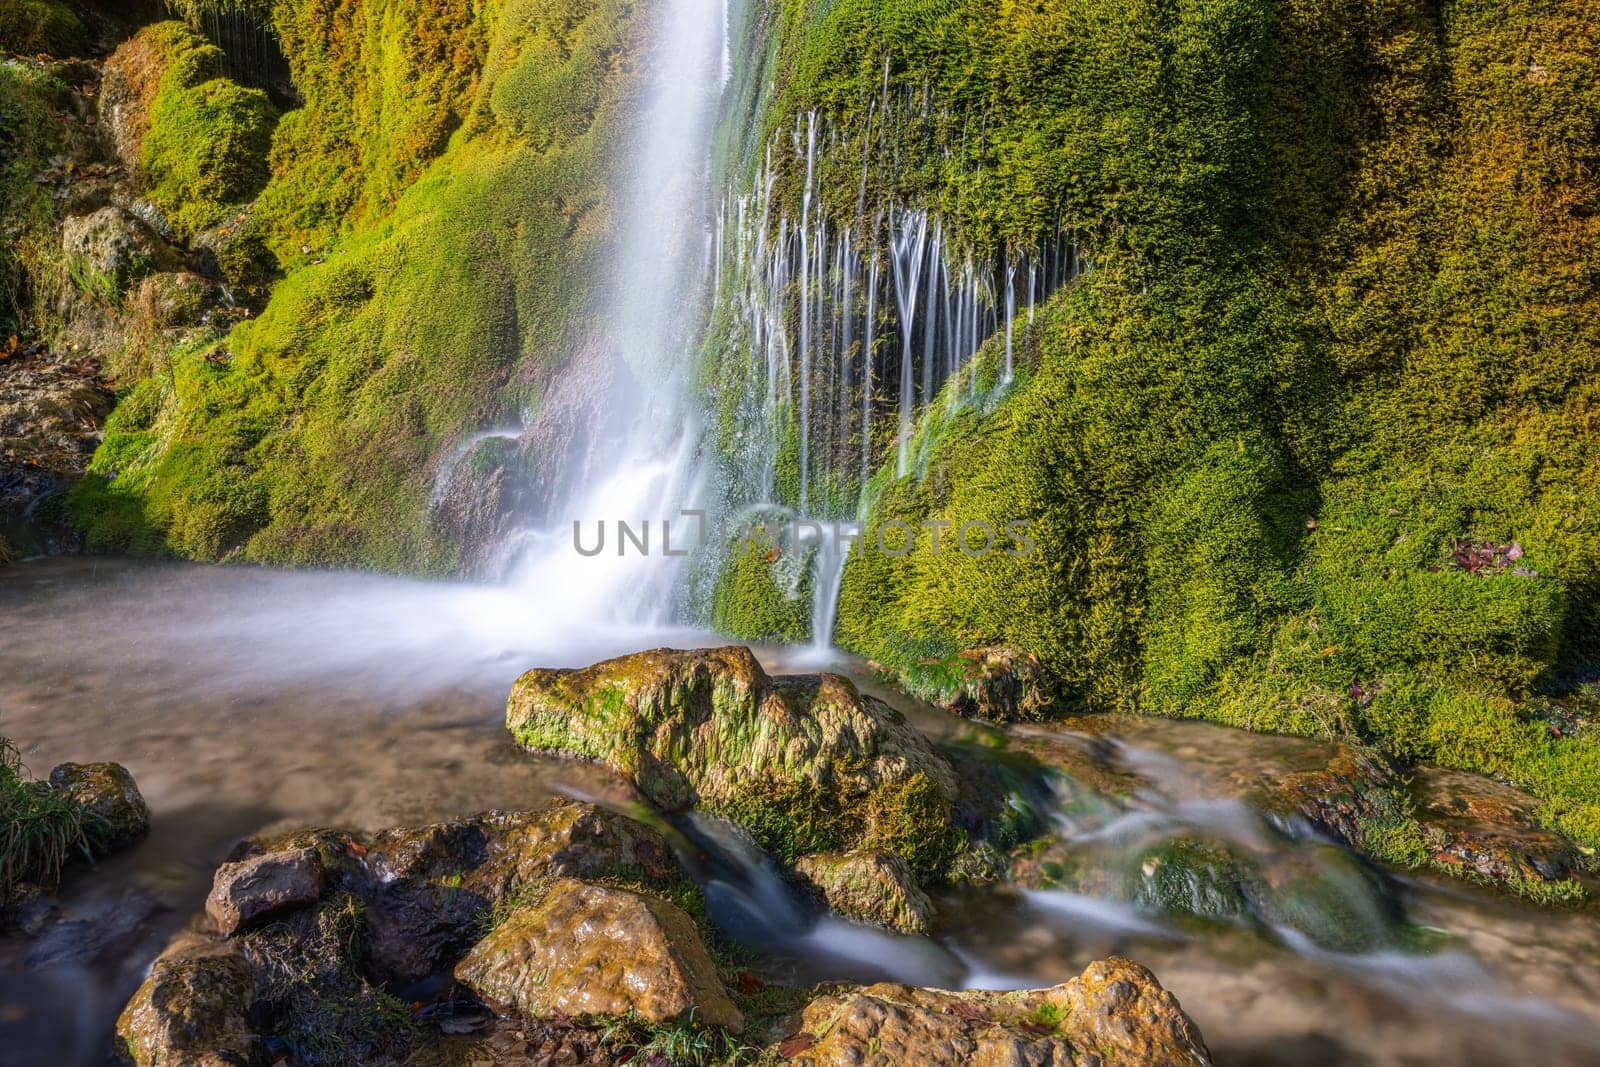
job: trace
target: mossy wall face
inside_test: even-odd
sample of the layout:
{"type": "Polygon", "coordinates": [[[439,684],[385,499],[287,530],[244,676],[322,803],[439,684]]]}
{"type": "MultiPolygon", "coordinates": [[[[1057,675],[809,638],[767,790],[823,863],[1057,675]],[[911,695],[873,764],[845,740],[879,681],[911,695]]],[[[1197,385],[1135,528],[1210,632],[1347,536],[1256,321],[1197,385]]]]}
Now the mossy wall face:
{"type": "Polygon", "coordinates": [[[345,2],[275,2],[271,11],[307,106],[282,117],[272,139],[269,180],[250,217],[287,270],[261,314],[214,343],[172,353],[167,367],[136,384],[107,426],[107,438],[72,505],[93,546],[309,565],[348,564],[417,571],[448,571],[459,547],[432,534],[426,516],[432,464],[462,432],[508,420],[537,405],[544,381],[605,313],[591,302],[590,288],[610,239],[612,200],[609,184],[626,127],[635,45],[631,4],[517,0],[478,6],[345,2]]]}
{"type": "MultiPolygon", "coordinates": [[[[1084,244],[1094,269],[1040,312],[1020,343],[1025,369],[988,410],[922,413],[926,462],[902,480],[882,471],[871,486],[872,520],[1032,522],[1032,556],[934,554],[925,533],[905,559],[858,553],[845,574],[838,639],[848,647],[894,665],[1004,640],[1039,654],[1074,705],[1200,715],[1276,730],[1364,733],[1402,754],[1508,775],[1547,796],[1549,816],[1595,843],[1600,758],[1591,735],[1552,734],[1550,706],[1589,707],[1600,661],[1596,401],[1600,292],[1596,115],[1600,115],[1600,9],[1589,3],[1232,0],[1108,6],[1096,0],[905,0],[889,3],[783,3],[774,130],[814,107],[845,128],[864,126],[883,89],[929,94],[932,118],[901,129],[897,169],[867,176],[870,198],[929,206],[977,248],[1027,245],[1059,215],[1084,244]]],[[[823,192],[838,211],[852,212],[860,191],[847,180],[823,192]]]]}

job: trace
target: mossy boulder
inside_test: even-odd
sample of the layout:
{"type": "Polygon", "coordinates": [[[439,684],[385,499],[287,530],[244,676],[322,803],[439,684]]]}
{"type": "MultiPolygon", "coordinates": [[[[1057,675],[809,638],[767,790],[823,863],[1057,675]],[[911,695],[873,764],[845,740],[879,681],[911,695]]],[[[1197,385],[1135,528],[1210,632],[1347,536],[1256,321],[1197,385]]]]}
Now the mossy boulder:
{"type": "Polygon", "coordinates": [[[498,812],[411,829],[388,829],[369,839],[363,859],[366,881],[359,893],[366,902],[371,960],[378,973],[394,981],[421,979],[464,953],[495,910],[528,888],[554,877],[614,877],[645,884],[680,882],[683,876],[661,836],[643,824],[590,804],[558,802],[533,812],[498,812]]]}
{"type": "Polygon", "coordinates": [[[95,820],[94,851],[96,855],[105,855],[128,847],[142,839],[149,832],[150,816],[148,807],[132,775],[120,764],[108,762],[86,764],[64,763],[54,768],[48,777],[51,789],[67,798],[95,820]]]}
{"type": "Polygon", "coordinates": [[[794,868],[797,880],[824,901],[830,909],[847,918],[914,934],[927,933],[935,915],[934,903],[917,886],[906,864],[896,854],[875,850],[858,850],[853,852],[817,854],[801,857],[794,868]]]}
{"type": "Polygon", "coordinates": [[[948,658],[914,663],[897,672],[907,691],[956,714],[998,723],[1042,719],[1053,703],[1052,685],[1038,658],[1016,646],[1001,644],[966,650],[948,658]]]}
{"type": "Polygon", "coordinates": [[[23,55],[46,53],[57,55],[70,53],[84,44],[84,28],[80,20],[67,5],[56,0],[7,0],[0,8],[0,50],[23,55]]]}
{"type": "Polygon", "coordinates": [[[108,62],[99,110],[116,152],[179,234],[187,237],[219,221],[230,207],[249,200],[264,187],[269,176],[268,156],[277,115],[263,91],[245,87],[227,78],[224,53],[183,22],[169,21],[148,26],[120,46],[108,62]]]}
{"type": "Polygon", "coordinates": [[[788,863],[806,853],[874,846],[898,854],[922,880],[943,875],[964,843],[964,834],[950,823],[959,785],[950,762],[896,710],[859,692],[846,678],[830,674],[769,678],[748,648],[735,646],[697,651],[651,650],[575,670],[534,669],[517,680],[508,701],[507,725],[515,741],[527,748],[597,760],[632,781],[648,799],[670,812],[699,808],[739,823],[788,863]]]}
{"type": "Polygon", "coordinates": [[[257,1047],[257,1036],[249,1018],[257,993],[257,974],[240,948],[180,937],[156,962],[121,1014],[115,1027],[118,1057],[139,1067],[216,1067],[221,1064],[251,1062],[257,1047]]]}
{"type": "Polygon", "coordinates": [[[552,1016],[594,1019],[634,1015],[654,1023],[694,1022],[739,1032],[744,1019],[727,994],[692,919],[676,905],[652,895],[559,878],[534,902],[517,909],[472,949],[455,970],[456,979],[501,1011],[516,1011],[533,1020],[552,1016]]]}
{"type": "Polygon", "coordinates": [[[1164,1067],[1202,1067],[1212,1061],[1203,1039],[1174,996],[1162,988],[1151,971],[1125,958],[1114,957],[1090,964],[1077,978],[1053,988],[1000,993],[977,991],[957,993],[884,983],[816,998],[803,1011],[800,1031],[780,1046],[790,1062],[808,1067],[855,1067],[859,1065],[924,1064],[934,1067],[965,1067],[969,1064],[1033,1064],[1055,1067],[1093,1063],[1122,1063],[1164,1067]]]}
{"type": "Polygon", "coordinates": [[[67,258],[69,271],[80,290],[110,302],[117,300],[130,284],[153,272],[174,270],[181,265],[181,257],[149,224],[131,211],[113,205],[101,208],[88,215],[69,218],[62,225],[62,250],[67,258]]]}

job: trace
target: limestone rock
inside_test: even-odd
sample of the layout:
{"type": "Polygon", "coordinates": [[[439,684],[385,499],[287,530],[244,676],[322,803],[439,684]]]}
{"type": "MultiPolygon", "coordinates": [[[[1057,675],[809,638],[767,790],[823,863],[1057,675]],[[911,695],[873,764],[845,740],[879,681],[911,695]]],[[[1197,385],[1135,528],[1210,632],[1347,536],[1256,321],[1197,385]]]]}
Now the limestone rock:
{"type": "Polygon", "coordinates": [[[635,1014],[652,1022],[694,1021],[738,1031],[743,1029],[743,1018],[727,995],[691,918],[675,905],[653,896],[560,878],[534,904],[520,907],[478,944],[456,968],[456,978],[501,1010],[516,1010],[531,1018],[559,1015],[584,1018],[635,1014]]]}
{"type": "Polygon", "coordinates": [[[248,1015],[256,994],[256,975],[242,953],[231,947],[181,939],[155,963],[115,1024],[118,1056],[141,1067],[193,1067],[250,1063],[257,1042],[248,1015]]]}
{"type": "Polygon", "coordinates": [[[700,807],[745,826],[782,857],[872,845],[900,853],[920,876],[940,873],[959,849],[949,847],[951,805],[958,795],[956,775],[949,761],[892,707],[860,694],[847,679],[833,674],[769,678],[748,649],[738,646],[696,651],[654,650],[622,657],[579,670],[532,669],[517,680],[508,702],[507,725],[516,741],[529,749],[558,752],[600,761],[629,779],[651,800],[669,811],[700,807]]]}
{"type": "Polygon", "coordinates": [[[67,218],[62,225],[62,248],[67,255],[77,259],[92,272],[102,277],[120,293],[128,284],[153,271],[176,270],[181,263],[177,254],[146,222],[121,206],[107,205],[87,215],[67,218]]]}
{"type": "Polygon", "coordinates": [[[1143,1067],[1188,1067],[1210,1064],[1209,1053],[1196,1027],[1145,967],[1115,957],[1092,964],[1070,982],[1049,989],[1001,993],[973,992],[953,993],[886,983],[815,999],[803,1012],[800,1032],[783,1045],[790,1051],[790,1062],[811,1067],[883,1067],[912,1063],[937,1067],[1097,1067],[1114,1064],[1139,1064],[1143,1067]]]}
{"type": "Polygon", "coordinates": [[[371,955],[378,970],[391,980],[410,981],[425,977],[465,952],[495,905],[526,885],[552,876],[583,877],[617,874],[648,880],[678,875],[676,864],[660,835],[645,825],[590,804],[563,801],[534,812],[496,812],[415,829],[394,829],[377,834],[366,848],[365,865],[370,884],[359,892],[366,900],[371,955]]]}
{"type": "Polygon", "coordinates": [[[104,832],[99,842],[100,851],[104,854],[126,848],[141,839],[149,830],[149,810],[131,774],[118,763],[103,762],[86,764],[66,763],[52,769],[49,780],[52,789],[66,794],[103,821],[104,832]]]}
{"type": "Polygon", "coordinates": [[[206,901],[206,910],[223,936],[230,937],[247,927],[286,910],[313,904],[321,897],[325,884],[324,868],[316,852],[306,847],[259,854],[222,865],[215,874],[212,890],[206,901]]]}
{"type": "Polygon", "coordinates": [[[820,896],[832,910],[845,917],[910,933],[925,933],[930,929],[934,913],[933,902],[916,885],[904,861],[894,854],[876,850],[859,850],[846,853],[813,854],[801,858],[796,865],[796,873],[800,880],[820,896]]]}

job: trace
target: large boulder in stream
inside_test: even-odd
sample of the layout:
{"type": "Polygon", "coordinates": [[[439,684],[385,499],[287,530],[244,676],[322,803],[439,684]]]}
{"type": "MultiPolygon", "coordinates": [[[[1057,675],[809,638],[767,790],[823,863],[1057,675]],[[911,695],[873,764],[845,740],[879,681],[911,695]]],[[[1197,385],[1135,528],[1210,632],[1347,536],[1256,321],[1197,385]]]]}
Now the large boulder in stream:
{"type": "Polygon", "coordinates": [[[1201,1034],[1177,1002],[1144,966],[1116,957],[1090,964],[1080,976],[1050,989],[999,993],[975,991],[956,993],[885,983],[815,999],[803,1012],[800,1031],[780,1046],[791,1062],[806,1067],[883,1067],[912,1063],[936,1067],[1092,1067],[1115,1064],[1138,1064],[1142,1067],[1192,1067],[1211,1063],[1201,1034]]]}
{"type": "Polygon", "coordinates": [[[744,1018],[731,1001],[691,918],[678,906],[652,895],[560,878],[535,901],[517,909],[479,943],[455,969],[456,978],[495,1008],[537,1019],[556,1015],[577,1018],[635,1016],[656,1023],[692,1021],[739,1032],[744,1018]]]}
{"type": "Polygon", "coordinates": [[[645,796],[668,812],[699,808],[739,823],[787,863],[806,853],[877,847],[901,856],[921,880],[945,874],[966,840],[950,821],[960,791],[951,762],[898,712],[833,674],[769,678],[749,649],[738,646],[694,651],[654,649],[575,670],[534,669],[515,682],[508,704],[507,725],[516,742],[530,749],[597,760],[632,781],[645,796]]]}

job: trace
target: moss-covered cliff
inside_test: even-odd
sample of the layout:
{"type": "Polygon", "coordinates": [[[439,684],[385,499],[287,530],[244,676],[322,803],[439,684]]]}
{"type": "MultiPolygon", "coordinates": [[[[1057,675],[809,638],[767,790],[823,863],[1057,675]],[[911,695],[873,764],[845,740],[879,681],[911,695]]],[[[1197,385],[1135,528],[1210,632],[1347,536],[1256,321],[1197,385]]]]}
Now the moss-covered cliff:
{"type": "MultiPolygon", "coordinates": [[[[873,200],[928,205],[980,252],[1029,246],[1062,220],[1094,267],[1018,330],[1018,374],[983,406],[934,404],[921,418],[924,464],[902,479],[884,470],[870,486],[871,521],[1032,522],[1032,555],[932,553],[928,530],[904,558],[859,552],[845,575],[838,638],[849,648],[902,667],[999,641],[1038,653],[1073,705],[1212,717],[1261,729],[1367,734],[1398,753],[1513,777],[1548,797],[1547,816],[1591,843],[1600,842],[1600,744],[1592,733],[1600,603],[1600,438],[1596,437],[1600,312],[1600,52],[1593,4],[1475,0],[1432,5],[1402,1],[1108,3],[1097,0],[915,0],[818,3],[783,4],[776,131],[815,107],[846,142],[874,138],[874,101],[926,94],[919,120],[890,129],[892,169],[825,180],[818,192],[837,219],[874,211],[873,200]]],[[[804,161],[788,160],[778,186],[796,200],[804,161]]],[[[996,337],[980,356],[992,371],[1001,357],[996,337]]]]}
{"type": "MultiPolygon", "coordinates": [[[[146,187],[182,236],[220,221],[283,272],[259,316],[209,340],[201,336],[164,355],[155,371],[131,382],[90,473],[71,503],[92,547],[301,564],[353,564],[428,572],[451,569],[460,547],[428,526],[429,481],[437,463],[465,433],[534,410],[550,375],[605,311],[591,303],[589,283],[607,239],[615,154],[627,115],[635,44],[631,4],[513,0],[477,5],[279,2],[250,6],[275,29],[304,105],[287,111],[260,147],[248,91],[228,82],[161,83],[144,143],[146,187]]],[[[143,34],[182,34],[155,25],[143,34]]]]}

